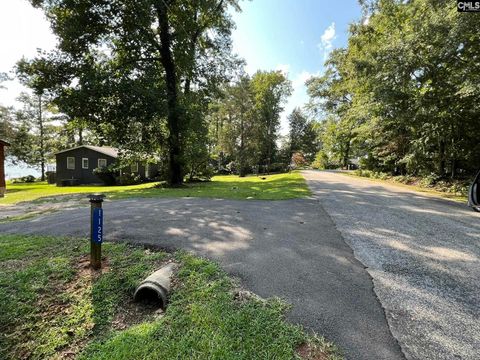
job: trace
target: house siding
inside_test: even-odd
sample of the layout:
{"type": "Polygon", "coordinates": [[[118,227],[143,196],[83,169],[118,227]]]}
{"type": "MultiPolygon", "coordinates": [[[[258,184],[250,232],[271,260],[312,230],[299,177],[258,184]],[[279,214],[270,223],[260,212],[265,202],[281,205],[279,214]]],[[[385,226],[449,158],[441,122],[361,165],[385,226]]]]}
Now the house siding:
{"type": "Polygon", "coordinates": [[[73,149],[56,154],[56,180],[57,186],[61,184],[62,180],[77,179],[80,184],[103,184],[102,180],[93,173],[93,170],[98,167],[98,159],[107,159],[107,166],[115,163],[117,159],[113,157],[93,150],[88,148],[82,148],[73,149]],[[75,157],[75,169],[67,169],[67,157],[75,157]],[[88,158],[88,169],[82,169],[82,158],[88,158]]]}

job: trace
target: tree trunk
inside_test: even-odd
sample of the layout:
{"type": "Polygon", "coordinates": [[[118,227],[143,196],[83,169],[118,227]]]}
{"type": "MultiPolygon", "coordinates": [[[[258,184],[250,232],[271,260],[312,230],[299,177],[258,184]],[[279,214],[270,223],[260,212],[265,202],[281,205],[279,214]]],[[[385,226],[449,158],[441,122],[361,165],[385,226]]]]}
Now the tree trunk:
{"type": "Polygon", "coordinates": [[[244,114],[243,111],[240,115],[240,136],[239,157],[239,176],[241,177],[245,177],[246,175],[245,157],[244,144],[244,114]]]}
{"type": "Polygon", "coordinates": [[[350,142],[349,140],[346,144],[345,153],[344,152],[343,163],[343,167],[346,168],[347,168],[349,159],[350,151],[350,142]]]}
{"type": "Polygon", "coordinates": [[[454,158],[452,158],[451,163],[451,179],[454,179],[456,174],[456,159],[454,158]]]}
{"type": "Polygon", "coordinates": [[[41,95],[38,96],[39,108],[39,117],[38,122],[39,120],[40,140],[40,155],[41,175],[41,181],[45,181],[45,158],[44,137],[44,131],[42,113],[42,99],[41,95]]]}
{"type": "Polygon", "coordinates": [[[181,120],[178,101],[178,92],[176,74],[176,67],[173,58],[171,48],[171,37],[169,31],[170,26],[166,1],[162,0],[157,2],[156,7],[159,24],[160,49],[161,62],[165,72],[165,78],[167,90],[167,105],[168,109],[167,122],[169,133],[168,141],[169,149],[169,177],[168,181],[170,185],[181,185],[183,181],[182,153],[180,136],[181,134],[181,120]]]}
{"type": "Polygon", "coordinates": [[[446,164],[445,157],[445,142],[442,138],[439,143],[439,175],[442,177],[444,177],[445,173],[445,162],[446,164]]]}

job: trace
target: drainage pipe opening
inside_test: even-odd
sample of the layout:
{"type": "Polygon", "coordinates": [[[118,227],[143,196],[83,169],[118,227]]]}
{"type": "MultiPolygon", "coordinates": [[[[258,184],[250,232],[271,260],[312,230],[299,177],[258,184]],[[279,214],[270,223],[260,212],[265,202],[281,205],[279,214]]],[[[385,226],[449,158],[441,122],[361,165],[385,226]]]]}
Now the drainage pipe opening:
{"type": "Polygon", "coordinates": [[[167,301],[167,295],[165,289],[164,289],[157,285],[152,283],[142,283],[142,285],[138,287],[134,295],[134,301],[141,303],[150,307],[159,307],[165,309],[167,301]]]}
{"type": "Polygon", "coordinates": [[[171,277],[176,264],[170,263],[147,277],[136,289],[134,295],[134,301],[141,302],[150,305],[155,305],[159,306],[164,310],[166,306],[170,289],[171,277]]]}

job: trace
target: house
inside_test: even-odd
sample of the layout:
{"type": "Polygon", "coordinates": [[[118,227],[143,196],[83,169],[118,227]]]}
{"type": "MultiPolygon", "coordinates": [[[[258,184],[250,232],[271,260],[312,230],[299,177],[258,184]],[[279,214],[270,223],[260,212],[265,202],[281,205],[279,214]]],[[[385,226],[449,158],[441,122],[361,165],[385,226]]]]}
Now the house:
{"type": "MultiPolygon", "coordinates": [[[[56,153],[56,182],[57,186],[88,184],[103,184],[103,181],[94,173],[94,169],[107,167],[113,164],[117,164],[119,160],[119,154],[118,149],[112,147],[84,145],[61,151],[56,153]]],[[[131,173],[138,174],[142,180],[152,177],[157,174],[152,174],[152,168],[144,164],[137,162],[129,166],[127,170],[125,167],[122,171],[131,173]]]]}
{"type": "Polygon", "coordinates": [[[4,150],[5,146],[10,146],[10,144],[0,139],[0,197],[4,197],[6,191],[5,174],[4,162],[5,158],[5,154],[4,150]]]}

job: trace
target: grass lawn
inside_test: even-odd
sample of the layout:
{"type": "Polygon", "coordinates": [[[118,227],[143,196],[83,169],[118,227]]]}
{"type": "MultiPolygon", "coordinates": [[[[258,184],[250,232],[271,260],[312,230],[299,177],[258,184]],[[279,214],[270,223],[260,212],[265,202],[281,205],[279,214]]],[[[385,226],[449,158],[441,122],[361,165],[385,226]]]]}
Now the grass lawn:
{"type": "Polygon", "coordinates": [[[279,299],[263,300],[237,288],[235,284],[216,264],[183,252],[173,254],[120,244],[103,244],[104,266],[98,273],[89,269],[87,256],[88,245],[86,240],[62,238],[9,235],[0,237],[0,359],[38,359],[55,358],[100,359],[261,359],[339,359],[335,347],[321,338],[308,335],[298,326],[287,323],[284,318],[287,305],[279,299]],[[180,266],[175,276],[170,303],[164,313],[153,307],[134,304],[131,300],[135,287],[144,277],[167,261],[176,261],[180,266]]]}
{"type": "Polygon", "coordinates": [[[32,201],[40,198],[61,195],[101,192],[107,194],[109,199],[119,199],[133,197],[204,197],[234,199],[251,199],[274,200],[297,198],[311,195],[303,176],[298,172],[289,173],[261,176],[250,176],[242,178],[233,175],[213,177],[211,182],[187,184],[181,188],[155,188],[155,183],[144,184],[129,186],[89,186],[59,187],[42,182],[15,184],[7,184],[7,193],[5,197],[0,199],[0,205],[14,204],[25,201],[32,201]]]}

